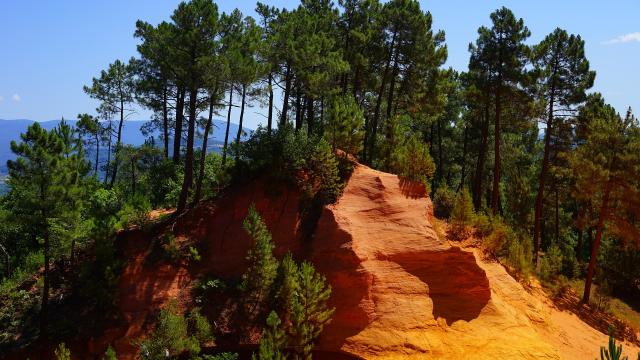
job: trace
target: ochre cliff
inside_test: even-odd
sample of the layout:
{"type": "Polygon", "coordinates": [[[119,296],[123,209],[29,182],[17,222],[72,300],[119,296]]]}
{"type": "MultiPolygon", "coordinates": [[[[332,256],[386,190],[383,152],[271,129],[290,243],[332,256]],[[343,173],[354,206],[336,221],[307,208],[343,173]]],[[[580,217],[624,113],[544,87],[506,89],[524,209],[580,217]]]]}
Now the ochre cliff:
{"type": "Polygon", "coordinates": [[[326,275],[333,287],[332,305],[337,309],[332,323],[325,331],[319,344],[321,348],[338,349],[367,358],[487,358],[559,358],[558,352],[543,340],[532,327],[532,322],[542,321],[534,301],[519,309],[509,304],[515,294],[504,294],[492,281],[514,281],[505,273],[501,274],[506,279],[490,279],[486,270],[479,266],[475,254],[450,245],[443,239],[439,239],[433,227],[431,202],[417,185],[394,176],[358,165],[338,203],[326,208],[320,220],[314,242],[313,263],[326,275]]]}

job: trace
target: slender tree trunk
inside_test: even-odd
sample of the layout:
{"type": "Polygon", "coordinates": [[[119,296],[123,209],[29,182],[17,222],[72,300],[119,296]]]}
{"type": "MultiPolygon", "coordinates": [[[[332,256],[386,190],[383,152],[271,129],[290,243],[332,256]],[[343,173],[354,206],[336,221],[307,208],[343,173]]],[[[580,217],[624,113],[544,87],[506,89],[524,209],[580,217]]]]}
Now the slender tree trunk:
{"type": "Polygon", "coordinates": [[[164,151],[164,158],[167,159],[169,158],[169,136],[168,113],[168,105],[167,86],[165,85],[163,89],[163,129],[164,151]]]}
{"type": "Polygon", "coordinates": [[[209,107],[209,112],[208,117],[203,136],[203,141],[201,153],[199,166],[198,177],[196,183],[196,190],[194,200],[194,204],[198,202],[201,198],[202,190],[202,185],[204,177],[204,172],[207,153],[208,136],[212,125],[213,109],[218,89],[216,88],[211,95],[209,107]]]}
{"type": "Polygon", "coordinates": [[[268,122],[268,134],[271,134],[272,130],[273,108],[273,103],[274,97],[272,85],[272,73],[269,73],[268,80],[269,93],[269,97],[268,122]]]}
{"type": "Polygon", "coordinates": [[[113,170],[111,176],[110,187],[114,186],[117,175],[119,158],[118,155],[121,149],[121,145],[122,131],[124,120],[124,104],[123,100],[120,100],[120,118],[118,127],[117,138],[116,142],[114,163],[113,170]]]}
{"type": "Polygon", "coordinates": [[[229,101],[228,108],[227,121],[225,134],[225,138],[223,147],[222,162],[223,166],[226,162],[227,151],[229,134],[231,115],[233,99],[233,85],[231,85],[229,91],[229,101]]]}
{"type": "Polygon", "coordinates": [[[112,122],[113,121],[109,120],[108,133],[108,140],[107,144],[108,148],[107,157],[107,161],[105,170],[105,174],[104,183],[106,184],[108,180],[110,172],[111,164],[111,154],[112,134],[112,122]]]}
{"type": "Polygon", "coordinates": [[[290,67],[287,63],[285,77],[285,89],[283,97],[283,103],[280,124],[281,129],[286,124],[287,120],[287,115],[289,108],[289,100],[291,89],[291,80],[290,67]]]}
{"type": "Polygon", "coordinates": [[[399,51],[396,51],[393,60],[393,65],[391,75],[391,79],[388,96],[387,101],[387,110],[386,108],[387,121],[391,120],[392,113],[394,93],[395,89],[396,79],[398,71],[398,59],[399,51]]]}
{"type": "Polygon", "coordinates": [[[382,98],[386,84],[388,74],[391,63],[393,56],[395,44],[396,35],[396,31],[394,31],[389,51],[388,57],[382,77],[375,108],[374,115],[369,143],[370,149],[368,155],[367,160],[370,164],[375,154],[375,150],[377,134],[378,125],[379,121],[382,98]]]}
{"type": "Polygon", "coordinates": [[[499,84],[496,90],[495,116],[494,133],[495,131],[494,148],[495,146],[494,163],[493,186],[491,209],[494,216],[497,214],[498,210],[500,191],[499,185],[500,185],[501,166],[500,145],[500,136],[501,132],[500,128],[501,124],[501,91],[499,84]]]}
{"type": "Polygon", "coordinates": [[[182,132],[184,113],[184,103],[186,92],[184,88],[178,87],[177,94],[175,117],[174,143],[173,146],[173,161],[175,165],[179,164],[180,160],[181,146],[182,132]]]}
{"type": "Polygon", "coordinates": [[[480,210],[482,203],[483,190],[482,183],[483,185],[484,170],[486,159],[488,143],[489,121],[489,105],[488,101],[485,105],[485,113],[481,133],[481,142],[480,146],[475,178],[474,181],[474,206],[476,211],[480,210]]]}
{"type": "Polygon", "coordinates": [[[296,109],[295,124],[295,128],[296,132],[300,130],[302,126],[302,112],[301,95],[301,91],[299,83],[296,83],[296,109]]]}
{"type": "Polygon", "coordinates": [[[247,85],[243,83],[242,87],[242,91],[241,108],[239,121],[238,130],[236,138],[236,150],[235,157],[237,161],[239,158],[239,150],[241,137],[242,133],[243,121],[245,107],[246,97],[246,89],[247,85]]]}
{"type": "Polygon", "coordinates": [[[591,249],[591,254],[587,274],[585,281],[585,286],[582,301],[585,304],[589,302],[591,287],[594,274],[598,251],[601,243],[604,223],[607,216],[608,210],[611,184],[607,183],[605,186],[603,199],[598,219],[597,230],[595,240],[591,249]]]}
{"type": "Polygon", "coordinates": [[[312,96],[308,96],[307,99],[307,117],[308,133],[309,137],[312,133],[313,135],[314,127],[315,116],[314,113],[314,100],[312,96]]]}
{"type": "Polygon", "coordinates": [[[178,214],[185,210],[190,189],[192,185],[193,179],[194,137],[195,133],[196,111],[198,88],[192,88],[189,95],[189,116],[187,140],[185,159],[184,179],[178,203],[177,210],[178,214]]]}
{"type": "MultiPolygon", "coordinates": [[[[96,152],[94,168],[94,175],[96,178],[96,180],[98,176],[99,160],[99,149],[100,143],[99,134],[99,130],[97,130],[95,136],[96,148],[96,152]]],[[[99,123],[98,126],[100,126],[99,123]]]]}
{"type": "Polygon", "coordinates": [[[534,248],[534,264],[538,264],[538,254],[540,250],[540,244],[541,222],[546,178],[548,173],[551,143],[551,134],[553,126],[553,114],[554,94],[555,90],[552,84],[547,123],[545,131],[545,141],[543,157],[543,161],[540,174],[538,192],[535,203],[534,222],[534,232],[533,236],[534,248]]]}

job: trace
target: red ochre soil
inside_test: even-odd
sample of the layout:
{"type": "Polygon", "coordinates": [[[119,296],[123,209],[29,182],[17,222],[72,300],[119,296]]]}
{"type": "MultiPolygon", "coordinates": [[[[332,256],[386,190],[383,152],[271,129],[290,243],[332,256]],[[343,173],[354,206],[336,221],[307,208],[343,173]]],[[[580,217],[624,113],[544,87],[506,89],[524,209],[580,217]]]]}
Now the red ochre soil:
{"type": "MultiPolygon", "coordinates": [[[[193,305],[190,290],[195,278],[206,272],[221,278],[238,277],[246,267],[245,255],[252,243],[242,228],[242,221],[250,204],[254,203],[273,234],[276,256],[280,257],[290,250],[297,259],[308,258],[331,284],[333,291],[330,303],[336,310],[332,321],[318,341],[317,349],[324,352],[315,358],[338,359],[337,353],[350,354],[357,358],[376,359],[588,359],[598,357],[599,347],[607,342],[607,336],[591,328],[572,313],[559,310],[539,291],[528,292],[496,262],[485,260],[478,250],[460,247],[438,236],[434,228],[432,205],[422,186],[358,164],[339,201],[323,209],[315,232],[310,239],[302,235],[300,216],[300,195],[295,191],[284,188],[273,189],[267,181],[254,181],[236,189],[214,202],[205,202],[178,219],[172,229],[180,244],[198,244],[203,258],[197,265],[149,263],[150,242],[140,231],[130,231],[121,237],[123,254],[129,259],[120,279],[118,296],[123,326],[110,329],[99,337],[77,344],[72,342],[72,352],[83,358],[98,358],[109,343],[114,346],[120,360],[135,359],[137,347],[134,343],[152,329],[158,310],[171,299],[179,298],[185,308],[193,305]]],[[[625,343],[625,353],[634,354],[639,350],[625,343]]]]}

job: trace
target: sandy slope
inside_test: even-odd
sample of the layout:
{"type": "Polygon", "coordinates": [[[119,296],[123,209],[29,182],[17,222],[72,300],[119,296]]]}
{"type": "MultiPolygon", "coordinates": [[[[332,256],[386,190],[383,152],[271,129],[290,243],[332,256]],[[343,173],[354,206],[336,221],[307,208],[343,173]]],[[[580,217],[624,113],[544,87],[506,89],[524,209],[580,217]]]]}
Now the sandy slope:
{"type": "Polygon", "coordinates": [[[318,225],[312,259],[321,272],[325,273],[333,287],[332,305],[337,307],[333,322],[325,331],[318,346],[331,351],[337,349],[366,358],[395,359],[415,358],[464,359],[580,359],[596,357],[600,345],[606,343],[607,337],[588,326],[572,314],[559,311],[532,296],[497,263],[485,261],[473,251],[461,250],[438,238],[433,228],[431,202],[416,186],[393,175],[358,166],[338,203],[325,209],[318,225]]]}

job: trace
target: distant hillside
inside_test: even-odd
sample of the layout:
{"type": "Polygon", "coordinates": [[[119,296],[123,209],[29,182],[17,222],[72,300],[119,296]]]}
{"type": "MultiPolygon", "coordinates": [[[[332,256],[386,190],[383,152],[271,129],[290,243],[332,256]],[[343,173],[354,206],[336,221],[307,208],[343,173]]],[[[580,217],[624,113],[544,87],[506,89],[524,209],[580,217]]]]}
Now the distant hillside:
{"type": "MultiPolygon", "coordinates": [[[[14,140],[18,141],[20,138],[20,134],[26,131],[27,127],[35,122],[34,120],[21,119],[9,120],[0,119],[0,176],[7,174],[7,169],[6,165],[7,161],[15,158],[10,148],[10,142],[14,140]]],[[[123,128],[123,140],[124,144],[139,145],[143,144],[146,138],[141,131],[142,126],[148,121],[125,121],[123,128]]],[[[219,151],[223,145],[226,126],[226,122],[221,120],[214,120],[214,127],[213,132],[208,141],[208,151],[219,151]]],[[[60,120],[50,120],[48,121],[41,121],[40,124],[46,129],[54,129],[60,122],[60,120]]],[[[230,139],[234,139],[238,129],[238,124],[231,123],[229,134],[230,139]]],[[[244,127],[245,139],[252,130],[244,127]]],[[[77,122],[74,120],[64,120],[72,125],[77,122]]],[[[202,139],[197,139],[196,145],[201,144],[202,139]]],[[[159,133],[154,135],[159,142],[159,133]]],[[[89,153],[92,149],[87,149],[89,153]]]]}

